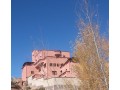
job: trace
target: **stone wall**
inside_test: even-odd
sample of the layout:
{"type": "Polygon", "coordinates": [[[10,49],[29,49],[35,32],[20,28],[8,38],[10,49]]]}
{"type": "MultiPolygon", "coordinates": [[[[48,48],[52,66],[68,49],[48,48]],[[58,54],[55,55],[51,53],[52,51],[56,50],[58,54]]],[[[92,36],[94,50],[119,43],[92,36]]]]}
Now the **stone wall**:
{"type": "Polygon", "coordinates": [[[57,78],[43,79],[44,78],[38,79],[32,79],[32,77],[29,77],[28,80],[28,85],[32,87],[45,87],[46,90],[67,90],[65,88],[67,88],[67,89],[68,90],[68,88],[73,88],[75,88],[72,90],[77,90],[77,88],[78,88],[80,84],[80,80],[76,78],[57,78]]]}

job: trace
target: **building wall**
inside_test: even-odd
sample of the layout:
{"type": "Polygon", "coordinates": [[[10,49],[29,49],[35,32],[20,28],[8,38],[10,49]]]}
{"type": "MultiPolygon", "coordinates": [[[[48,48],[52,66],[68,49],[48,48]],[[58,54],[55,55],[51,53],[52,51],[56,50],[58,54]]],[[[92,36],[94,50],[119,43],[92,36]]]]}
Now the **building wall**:
{"type": "Polygon", "coordinates": [[[65,63],[67,60],[67,58],[51,58],[53,57],[45,59],[47,60],[47,76],[48,78],[55,77],[59,77],[59,76],[61,73],[60,69],[61,65],[65,63]],[[56,74],[53,73],[55,70],[56,74]],[[51,65],[52,63],[52,67],[51,65]]]}
{"type": "Polygon", "coordinates": [[[36,62],[40,59],[41,59],[45,58],[43,57],[43,53],[41,51],[35,50],[32,52],[32,62],[36,62]]]}
{"type": "Polygon", "coordinates": [[[46,76],[43,78],[47,77],[46,74],[47,76],[47,64],[46,60],[41,60],[35,64],[34,67],[38,70],[38,74],[46,76]]]}
{"type": "MultiPolygon", "coordinates": [[[[50,90],[49,87],[53,87],[52,88],[51,90],[64,90],[66,89],[61,88],[63,89],[60,89],[60,86],[64,86],[69,84],[70,85],[75,86],[79,86],[80,84],[80,80],[76,78],[57,78],[43,79],[44,78],[38,79],[34,78],[34,79],[31,77],[29,77],[28,80],[28,85],[32,87],[37,87],[42,86],[49,89],[46,90],[50,90]],[[57,89],[55,89],[56,86],[57,89]],[[40,84],[40,82],[41,82],[41,83],[40,84]]],[[[69,89],[68,89],[67,90],[71,90],[69,89]]],[[[73,88],[73,90],[74,90],[74,89],[73,88]]]]}
{"type": "Polygon", "coordinates": [[[42,78],[47,78],[58,77],[64,72],[67,70],[68,71],[69,71],[71,72],[67,72],[63,75],[61,76],[63,77],[70,77],[71,73],[72,75],[71,69],[70,71],[71,67],[71,63],[69,61],[64,67],[60,68],[62,64],[63,65],[68,59],[69,57],[70,59],[70,54],[69,52],[53,51],[48,51],[44,50],[38,51],[40,50],[34,50],[32,53],[32,62],[34,62],[34,64],[30,65],[25,65],[22,70],[22,80],[25,81],[26,81],[26,78],[30,76],[31,74],[32,76],[31,71],[34,71],[34,74],[39,74],[45,76],[42,78]],[[56,54],[61,54],[61,56],[59,57],[56,56],[56,54]],[[51,65],[52,63],[52,67],[51,65]]]}
{"type": "Polygon", "coordinates": [[[68,57],[69,58],[70,57],[70,53],[69,52],[65,52],[55,51],[48,51],[44,50],[38,51],[40,50],[34,50],[32,53],[32,62],[36,62],[40,59],[43,59],[48,56],[52,56],[55,57],[55,54],[61,54],[62,57],[68,57]]]}
{"type": "Polygon", "coordinates": [[[39,73],[39,71],[32,65],[25,65],[22,70],[22,80],[25,81],[26,81],[27,78],[31,75],[36,74],[34,73],[39,73]],[[32,74],[31,71],[35,72],[32,74]]]}
{"type": "Polygon", "coordinates": [[[39,69],[41,69],[39,73],[45,76],[43,77],[46,78],[47,78],[47,61],[45,60],[42,61],[43,65],[39,67],[41,68],[39,69]]]}
{"type": "Polygon", "coordinates": [[[79,65],[79,63],[76,63],[70,62],[70,66],[71,74],[70,72],[71,77],[77,77],[76,73],[74,69],[76,65],[79,65]]]}
{"type": "Polygon", "coordinates": [[[68,71],[70,71],[70,62],[69,62],[62,67],[59,69],[63,72],[68,71]]]}
{"type": "Polygon", "coordinates": [[[77,63],[69,62],[67,63],[62,67],[59,69],[63,72],[62,73],[66,72],[66,73],[61,75],[61,77],[76,77],[76,74],[74,70],[75,67],[73,66],[77,65],[77,63]]]}
{"type": "Polygon", "coordinates": [[[26,81],[26,66],[22,68],[22,81],[26,81]]]}

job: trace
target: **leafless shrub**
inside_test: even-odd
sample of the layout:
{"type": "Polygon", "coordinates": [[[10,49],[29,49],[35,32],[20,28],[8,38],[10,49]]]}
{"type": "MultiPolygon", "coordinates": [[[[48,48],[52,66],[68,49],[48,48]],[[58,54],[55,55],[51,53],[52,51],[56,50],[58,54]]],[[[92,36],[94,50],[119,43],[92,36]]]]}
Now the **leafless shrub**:
{"type": "Polygon", "coordinates": [[[21,87],[18,83],[16,79],[17,78],[11,78],[11,88],[18,89],[16,90],[21,90],[21,87]]]}
{"type": "Polygon", "coordinates": [[[109,66],[108,62],[109,54],[109,43],[107,38],[106,40],[106,37],[100,35],[99,31],[99,27],[98,23],[94,22],[92,19],[94,15],[93,14],[90,10],[89,12],[88,4],[88,0],[83,0],[84,2],[84,7],[81,8],[82,12],[83,11],[85,18],[84,18],[80,16],[79,23],[78,21],[78,26],[79,32],[77,38],[75,42],[74,49],[74,56],[79,63],[80,64],[74,67],[74,71],[75,71],[78,77],[82,82],[82,84],[80,86],[80,90],[108,90],[109,86],[109,66]]]}

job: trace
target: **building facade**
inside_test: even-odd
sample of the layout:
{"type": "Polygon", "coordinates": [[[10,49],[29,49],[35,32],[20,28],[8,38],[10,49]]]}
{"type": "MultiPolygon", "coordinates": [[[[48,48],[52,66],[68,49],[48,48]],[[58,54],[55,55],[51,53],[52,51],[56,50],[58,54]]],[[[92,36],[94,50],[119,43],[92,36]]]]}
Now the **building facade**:
{"type": "Polygon", "coordinates": [[[75,77],[75,73],[73,72],[72,67],[77,63],[73,63],[70,57],[70,53],[65,51],[55,50],[34,50],[32,53],[32,62],[25,62],[22,67],[22,81],[27,81],[28,77],[32,76],[34,78],[40,78],[49,79],[55,77],[75,77]]]}

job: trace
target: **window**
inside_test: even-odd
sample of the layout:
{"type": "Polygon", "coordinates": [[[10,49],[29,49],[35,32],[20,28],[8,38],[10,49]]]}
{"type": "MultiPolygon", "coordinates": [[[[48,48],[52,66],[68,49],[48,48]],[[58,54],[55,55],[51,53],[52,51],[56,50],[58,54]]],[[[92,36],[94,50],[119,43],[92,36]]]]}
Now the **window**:
{"type": "Polygon", "coordinates": [[[55,68],[56,64],[56,63],[54,63],[53,65],[55,68]]]}
{"type": "Polygon", "coordinates": [[[31,74],[34,74],[34,71],[31,71],[31,74]]]}
{"type": "Polygon", "coordinates": [[[50,63],[50,66],[52,66],[52,63],[50,63]]]}
{"type": "Polygon", "coordinates": [[[46,62],[44,65],[44,69],[46,66],[46,62]]]}
{"type": "Polygon", "coordinates": [[[62,73],[62,69],[60,72],[62,73]]]}
{"type": "Polygon", "coordinates": [[[41,69],[41,68],[38,69],[40,73],[41,69]]]}
{"type": "Polygon", "coordinates": [[[61,57],[61,54],[55,54],[56,58],[61,57]]]}
{"type": "Polygon", "coordinates": [[[64,64],[61,64],[61,68],[63,65],[64,64]]]}
{"type": "Polygon", "coordinates": [[[53,76],[54,75],[57,75],[57,71],[52,71],[53,76]]]}
{"type": "Polygon", "coordinates": [[[57,64],[57,67],[59,67],[59,64],[57,64]]]}

